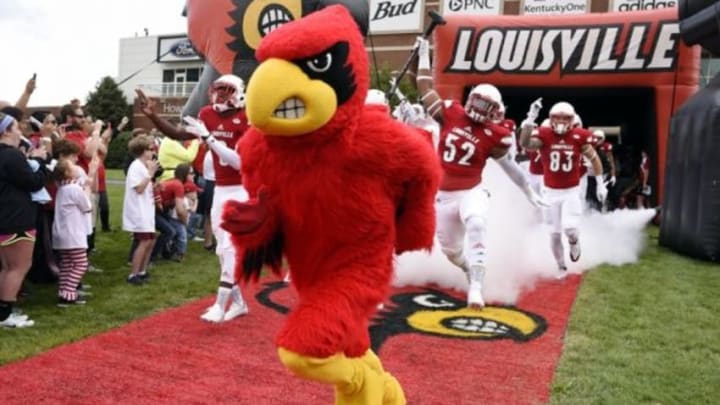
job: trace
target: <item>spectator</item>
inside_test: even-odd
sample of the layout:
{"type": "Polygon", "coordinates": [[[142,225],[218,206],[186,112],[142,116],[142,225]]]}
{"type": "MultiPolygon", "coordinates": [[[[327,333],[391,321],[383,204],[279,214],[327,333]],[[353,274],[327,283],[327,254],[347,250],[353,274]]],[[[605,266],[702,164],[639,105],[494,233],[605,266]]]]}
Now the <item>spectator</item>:
{"type": "Polygon", "coordinates": [[[31,265],[35,236],[36,208],[31,201],[30,192],[38,191],[44,187],[48,174],[44,161],[48,154],[42,149],[34,149],[30,156],[38,161],[40,167],[35,173],[30,169],[25,157],[18,148],[20,144],[21,134],[18,122],[10,116],[0,113],[0,196],[0,260],[3,264],[3,268],[0,272],[0,327],[29,327],[35,323],[26,316],[15,314],[13,310],[20,287],[31,265]]]}
{"type": "Polygon", "coordinates": [[[165,221],[166,219],[173,231],[171,235],[174,248],[172,258],[177,261],[182,261],[186,252],[187,242],[188,206],[186,202],[185,191],[185,183],[188,182],[192,183],[192,177],[193,173],[190,165],[186,163],[180,163],[174,171],[174,178],[162,182],[161,192],[163,208],[162,216],[165,221]]]}
{"type": "Polygon", "coordinates": [[[162,182],[173,178],[175,168],[182,164],[193,163],[199,149],[199,140],[194,140],[181,142],[168,137],[163,137],[160,143],[158,154],[158,158],[160,165],[164,169],[164,173],[159,177],[162,182]]]}
{"type": "Polygon", "coordinates": [[[123,229],[132,233],[137,242],[137,246],[133,254],[131,272],[127,279],[128,283],[135,285],[143,284],[148,278],[147,269],[155,241],[155,209],[152,182],[159,165],[153,158],[152,142],[149,138],[142,136],[131,140],[129,144],[130,153],[136,158],[128,169],[126,180],[123,210],[123,229]]]}
{"type": "MultiPolygon", "coordinates": [[[[81,181],[81,172],[70,159],[64,159],[57,164],[52,176],[58,184],[55,206],[55,216],[52,235],[53,248],[57,250],[59,257],[59,307],[66,307],[86,303],[78,295],[78,287],[84,275],[88,269],[87,246],[87,235],[90,231],[90,222],[87,217],[92,214],[92,205],[90,199],[92,192],[90,183],[81,181]]],[[[88,177],[93,178],[99,164],[98,158],[94,158],[90,163],[88,177]]]]}

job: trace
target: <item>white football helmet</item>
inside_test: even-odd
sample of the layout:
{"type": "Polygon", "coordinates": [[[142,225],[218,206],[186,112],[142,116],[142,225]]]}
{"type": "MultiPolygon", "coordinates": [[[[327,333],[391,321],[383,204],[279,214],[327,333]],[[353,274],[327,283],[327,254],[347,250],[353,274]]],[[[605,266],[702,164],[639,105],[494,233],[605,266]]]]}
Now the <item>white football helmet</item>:
{"type": "Polygon", "coordinates": [[[575,128],[582,128],[583,126],[583,122],[581,118],[577,113],[575,116],[575,118],[573,121],[572,127],[575,128]]]}
{"type": "Polygon", "coordinates": [[[572,128],[575,123],[576,114],[573,106],[566,102],[558,102],[550,109],[549,113],[550,125],[555,133],[562,135],[572,128]]]}
{"type": "Polygon", "coordinates": [[[245,96],[244,92],[245,88],[243,80],[237,76],[231,74],[227,74],[221,76],[214,81],[210,89],[210,99],[213,105],[213,109],[218,112],[228,111],[226,110],[244,108],[245,104],[245,96]]]}
{"type": "Polygon", "coordinates": [[[492,121],[496,123],[500,123],[501,122],[505,119],[506,107],[502,102],[499,107],[492,115],[492,121]]]}
{"type": "Polygon", "coordinates": [[[465,110],[470,119],[476,122],[483,122],[490,118],[491,120],[494,113],[499,109],[502,104],[502,97],[498,89],[494,86],[490,84],[479,84],[472,89],[469,94],[465,106],[465,110]]]}
{"type": "Polygon", "coordinates": [[[602,144],[605,140],[605,134],[603,130],[598,129],[598,130],[593,131],[593,135],[596,140],[597,144],[602,144]]]}
{"type": "Polygon", "coordinates": [[[369,89],[365,101],[365,105],[381,105],[388,106],[389,104],[388,100],[384,92],[378,89],[369,89]]]}

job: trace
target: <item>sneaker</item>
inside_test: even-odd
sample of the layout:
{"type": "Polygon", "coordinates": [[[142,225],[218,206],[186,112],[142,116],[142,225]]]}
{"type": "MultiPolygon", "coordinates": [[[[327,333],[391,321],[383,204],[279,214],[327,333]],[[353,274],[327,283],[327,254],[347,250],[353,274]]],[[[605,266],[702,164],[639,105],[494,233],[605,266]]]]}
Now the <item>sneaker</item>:
{"type": "Polygon", "coordinates": [[[558,268],[558,272],[555,277],[557,280],[561,280],[567,277],[568,273],[567,268],[565,265],[559,265],[558,268]]]}
{"type": "Polygon", "coordinates": [[[581,253],[580,245],[579,242],[577,242],[573,244],[569,244],[570,250],[570,257],[571,261],[576,262],[580,259],[581,253]]]}
{"type": "Polygon", "coordinates": [[[11,313],[8,318],[0,322],[0,327],[9,328],[21,328],[30,327],[34,325],[34,321],[29,319],[24,315],[18,315],[11,313]]]}
{"type": "Polygon", "coordinates": [[[191,239],[194,242],[204,242],[205,240],[205,239],[199,236],[196,236],[191,239]]]}
{"type": "Polygon", "coordinates": [[[137,274],[137,276],[144,282],[148,281],[150,278],[150,274],[147,272],[142,272],[137,274]]]}
{"type": "Polygon", "coordinates": [[[77,294],[78,298],[82,298],[91,297],[93,294],[90,292],[82,290],[77,290],[77,294]]]}
{"type": "Polygon", "coordinates": [[[203,320],[209,322],[218,323],[223,322],[225,313],[223,309],[217,304],[213,304],[200,318],[203,320]]]}
{"type": "Polygon", "coordinates": [[[480,266],[476,266],[472,267],[469,267],[467,272],[469,281],[469,285],[467,299],[468,308],[481,310],[485,305],[482,295],[482,284],[485,273],[484,267],[480,266]]]}
{"type": "Polygon", "coordinates": [[[68,300],[61,297],[56,305],[61,308],[67,308],[73,306],[84,305],[88,302],[78,297],[77,299],[73,300],[68,300]]]}
{"type": "Polygon", "coordinates": [[[480,310],[484,308],[485,304],[482,295],[482,287],[481,283],[477,282],[471,282],[468,290],[467,301],[468,308],[480,310]]]}
{"type": "Polygon", "coordinates": [[[130,275],[126,280],[128,284],[136,285],[140,285],[144,284],[144,280],[138,275],[130,275]]]}
{"type": "Polygon", "coordinates": [[[247,304],[245,302],[239,303],[233,302],[224,316],[224,321],[228,321],[243,315],[246,315],[249,311],[247,304]]]}
{"type": "Polygon", "coordinates": [[[79,282],[77,289],[80,290],[87,291],[85,290],[89,290],[93,287],[89,284],[85,283],[81,282],[80,284],[79,282]]]}

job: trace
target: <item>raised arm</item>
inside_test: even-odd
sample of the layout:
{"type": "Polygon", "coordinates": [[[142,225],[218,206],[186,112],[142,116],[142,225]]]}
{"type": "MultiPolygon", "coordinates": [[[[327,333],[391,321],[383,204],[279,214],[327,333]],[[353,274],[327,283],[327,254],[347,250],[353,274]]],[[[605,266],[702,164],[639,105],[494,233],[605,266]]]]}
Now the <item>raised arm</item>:
{"type": "Polygon", "coordinates": [[[418,37],[416,44],[418,48],[418,64],[417,85],[421,100],[429,116],[439,122],[442,122],[442,100],[438,93],[433,88],[433,81],[430,69],[431,68],[429,52],[429,43],[426,38],[418,37]]]}
{"type": "Polygon", "coordinates": [[[179,140],[186,140],[195,139],[196,136],[186,131],[181,127],[179,127],[159,116],[157,114],[154,109],[155,101],[147,97],[141,89],[135,89],[140,103],[141,111],[152,121],[156,128],[172,139],[179,140]]]}
{"type": "Polygon", "coordinates": [[[526,150],[536,150],[542,147],[543,143],[539,138],[533,137],[531,136],[533,131],[536,127],[536,121],[539,113],[542,107],[542,98],[539,98],[532,103],[527,114],[527,118],[521,123],[520,134],[520,145],[526,150]]]}

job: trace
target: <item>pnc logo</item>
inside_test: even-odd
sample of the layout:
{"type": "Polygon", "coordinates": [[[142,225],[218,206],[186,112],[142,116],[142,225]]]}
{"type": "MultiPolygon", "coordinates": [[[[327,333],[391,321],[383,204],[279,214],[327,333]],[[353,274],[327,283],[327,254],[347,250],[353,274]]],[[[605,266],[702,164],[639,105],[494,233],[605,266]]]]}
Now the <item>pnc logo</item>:
{"type": "Polygon", "coordinates": [[[494,5],[490,3],[490,0],[449,0],[448,7],[452,12],[455,12],[471,10],[479,10],[490,9],[494,8],[494,5]]]}

